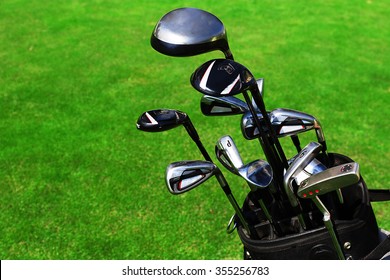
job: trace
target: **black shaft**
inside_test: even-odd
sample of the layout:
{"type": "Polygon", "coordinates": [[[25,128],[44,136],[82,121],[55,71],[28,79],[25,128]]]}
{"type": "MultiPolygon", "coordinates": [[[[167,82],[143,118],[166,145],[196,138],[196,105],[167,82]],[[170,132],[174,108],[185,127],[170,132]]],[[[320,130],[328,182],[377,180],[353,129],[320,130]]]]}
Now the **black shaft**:
{"type": "Polygon", "coordinates": [[[267,160],[270,164],[275,174],[274,179],[276,187],[279,190],[279,194],[284,192],[281,192],[283,184],[283,177],[279,175],[283,173],[283,168],[275,150],[275,147],[271,145],[270,140],[263,128],[262,125],[257,117],[257,114],[254,108],[250,98],[246,91],[243,94],[251,113],[255,123],[259,131],[259,138],[258,138],[263,150],[267,160]]]}
{"type": "MultiPolygon", "coordinates": [[[[244,217],[241,209],[238,204],[233,195],[230,187],[221,171],[220,172],[219,168],[215,175],[221,187],[228,199],[235,211],[236,215],[239,219],[242,225],[248,233],[250,235],[254,235],[251,231],[247,222],[244,217]]],[[[196,144],[198,148],[206,160],[210,162],[213,162],[210,156],[207,151],[204,147],[196,130],[188,116],[187,122],[184,125],[188,133],[192,139],[196,144]]]]}
{"type": "Polygon", "coordinates": [[[268,133],[271,141],[272,142],[270,143],[275,145],[281,161],[285,169],[288,169],[288,163],[286,157],[278,139],[275,132],[273,128],[267,112],[265,106],[264,102],[260,93],[256,84],[256,86],[251,89],[251,92],[254,100],[260,111],[263,115],[263,118],[268,129],[268,133]]]}
{"type": "Polygon", "coordinates": [[[188,133],[197,146],[200,151],[205,159],[208,161],[213,162],[210,156],[200,140],[200,138],[194,126],[189,118],[189,116],[186,123],[184,123],[184,127],[185,127],[188,133]]]}
{"type": "Polygon", "coordinates": [[[302,150],[299,138],[297,135],[292,135],[291,138],[293,143],[296,148],[298,153],[302,150]]]}

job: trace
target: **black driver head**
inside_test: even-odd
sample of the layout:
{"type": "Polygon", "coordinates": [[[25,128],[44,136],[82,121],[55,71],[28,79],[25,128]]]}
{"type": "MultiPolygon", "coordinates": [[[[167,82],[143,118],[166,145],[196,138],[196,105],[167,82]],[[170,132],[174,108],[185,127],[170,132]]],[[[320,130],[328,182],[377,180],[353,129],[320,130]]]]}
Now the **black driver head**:
{"type": "Polygon", "coordinates": [[[194,8],[180,8],[169,12],[160,19],[154,29],[151,38],[151,45],[157,51],[166,55],[178,57],[199,55],[205,53],[216,50],[220,50],[224,53],[226,58],[233,59],[233,56],[229,48],[226,31],[222,22],[214,15],[206,11],[194,8]]]}
{"type": "Polygon", "coordinates": [[[232,60],[226,59],[215,59],[207,62],[200,66],[192,75],[190,80],[193,87],[200,92],[207,95],[220,97],[221,96],[232,96],[243,92],[254,86],[257,86],[256,80],[246,67],[232,60]]]}

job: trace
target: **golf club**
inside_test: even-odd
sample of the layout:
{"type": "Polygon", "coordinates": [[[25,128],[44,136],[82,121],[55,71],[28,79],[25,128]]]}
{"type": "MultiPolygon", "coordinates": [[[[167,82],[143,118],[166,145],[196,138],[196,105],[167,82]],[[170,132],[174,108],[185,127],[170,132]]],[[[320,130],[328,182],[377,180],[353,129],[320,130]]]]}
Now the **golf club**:
{"type": "Polygon", "coordinates": [[[343,252],[332,221],[330,212],[327,209],[318,196],[356,183],[360,180],[359,165],[355,162],[351,163],[348,163],[330,168],[322,172],[313,175],[299,185],[297,195],[302,198],[310,198],[312,200],[323,215],[323,222],[329,233],[339,259],[345,260],[345,256],[343,252]]]}
{"type": "Polygon", "coordinates": [[[316,133],[318,143],[322,144],[322,151],[326,161],[328,164],[329,160],[326,151],[327,147],[322,127],[318,119],[313,116],[306,113],[295,110],[280,108],[270,111],[270,116],[271,122],[275,130],[278,137],[291,136],[296,135],[299,133],[308,131],[314,128],[316,133]]]}
{"type": "MultiPolygon", "coordinates": [[[[207,116],[221,116],[242,114],[249,111],[248,105],[243,101],[233,96],[224,96],[220,97],[216,96],[203,95],[201,99],[200,107],[203,114],[207,116]]],[[[261,78],[256,80],[261,95],[263,91],[263,79],[261,78]]],[[[255,110],[259,110],[253,99],[252,100],[252,106],[254,106],[255,110]]]]}
{"type": "Polygon", "coordinates": [[[216,50],[222,51],[227,59],[234,59],[229,47],[226,30],[222,22],[214,15],[206,11],[194,8],[180,8],[169,12],[158,21],[152,33],[150,42],[153,48],[157,51],[166,55],[180,57],[197,55],[216,50]]]}
{"type": "Polygon", "coordinates": [[[166,183],[169,191],[173,194],[180,194],[188,191],[196,187],[201,184],[214,175],[215,169],[216,166],[213,163],[205,161],[181,161],[172,163],[167,167],[166,172],[166,183]]]}
{"type": "Polygon", "coordinates": [[[177,110],[167,109],[158,109],[145,112],[140,116],[136,124],[137,128],[140,130],[148,132],[159,132],[172,129],[182,125],[186,128],[186,130],[201,152],[204,157],[207,161],[212,161],[209,155],[203,145],[198,134],[189,117],[186,113],[177,110]]]}
{"type": "Polygon", "coordinates": [[[214,163],[207,161],[201,161],[183,161],[171,163],[166,170],[166,181],[169,191],[174,194],[180,194],[196,187],[212,176],[215,175],[220,185],[234,209],[237,216],[243,226],[249,235],[253,234],[250,229],[248,224],[243,215],[241,210],[231,192],[229,185],[218,167],[214,163]]]}

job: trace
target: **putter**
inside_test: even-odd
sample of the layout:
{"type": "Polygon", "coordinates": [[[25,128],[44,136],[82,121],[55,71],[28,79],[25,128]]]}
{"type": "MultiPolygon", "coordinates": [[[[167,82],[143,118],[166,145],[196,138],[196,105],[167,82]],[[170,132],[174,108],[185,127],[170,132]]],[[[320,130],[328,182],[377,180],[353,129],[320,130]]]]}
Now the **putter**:
{"type": "Polygon", "coordinates": [[[153,48],[157,51],[165,55],[178,57],[198,55],[216,50],[222,51],[227,59],[234,59],[229,47],[226,30],[222,22],[214,15],[206,11],[194,8],[179,8],[168,13],[159,20],[154,29],[150,41],[153,48]]]}
{"type": "Polygon", "coordinates": [[[170,192],[174,194],[180,194],[196,187],[212,176],[215,175],[221,187],[224,191],[235,211],[235,213],[249,236],[253,234],[250,229],[248,224],[243,215],[241,210],[231,192],[228,184],[220,170],[214,163],[206,161],[201,161],[184,161],[171,163],[166,170],[166,183],[170,192]]]}
{"type": "Polygon", "coordinates": [[[345,260],[345,256],[343,252],[334,227],[330,212],[327,209],[318,196],[348,186],[355,184],[360,180],[359,165],[355,162],[351,163],[348,163],[330,168],[324,171],[311,176],[300,184],[297,193],[298,196],[302,198],[310,198],[312,200],[323,215],[323,222],[329,233],[339,259],[345,260]]]}

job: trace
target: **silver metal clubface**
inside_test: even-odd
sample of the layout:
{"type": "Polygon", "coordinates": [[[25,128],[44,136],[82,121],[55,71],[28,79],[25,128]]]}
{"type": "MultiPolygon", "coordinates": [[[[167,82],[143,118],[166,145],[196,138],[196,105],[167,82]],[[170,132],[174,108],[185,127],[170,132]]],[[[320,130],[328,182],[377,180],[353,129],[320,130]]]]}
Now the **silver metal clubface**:
{"type": "Polygon", "coordinates": [[[173,194],[180,194],[190,190],[196,187],[201,184],[214,175],[217,168],[213,163],[206,161],[194,160],[196,161],[183,161],[171,163],[166,170],[166,183],[169,191],[173,194]]]}
{"type": "Polygon", "coordinates": [[[224,166],[226,168],[231,172],[238,175],[238,169],[242,167],[244,164],[242,160],[238,150],[231,136],[227,135],[222,137],[217,141],[215,148],[216,156],[218,159],[224,166]]]}
{"type": "Polygon", "coordinates": [[[259,188],[264,188],[268,187],[271,183],[273,179],[273,172],[271,167],[268,162],[267,162],[263,160],[256,160],[249,163],[247,164],[238,169],[238,173],[247,181],[253,186],[259,188]]]}
{"type": "MultiPolygon", "coordinates": [[[[297,185],[300,185],[300,183],[308,178],[314,174],[321,172],[327,169],[327,167],[321,162],[315,158],[311,161],[310,161],[308,165],[300,172],[295,175],[294,178],[297,185]]],[[[296,159],[297,155],[296,155],[288,161],[290,166],[295,159],[296,159]]]]}
{"type": "MultiPolygon", "coordinates": [[[[268,113],[272,126],[278,138],[296,135],[300,133],[315,129],[317,137],[318,142],[323,143],[325,142],[325,137],[321,126],[318,120],[314,117],[308,114],[294,110],[288,109],[279,108],[272,111],[268,113]]],[[[243,136],[247,139],[250,140],[258,138],[259,132],[254,122],[252,115],[248,112],[243,115],[241,122],[241,128],[243,136]]],[[[257,113],[257,116],[260,121],[263,119],[263,115],[261,113],[257,113]]]]}
{"type": "Polygon", "coordinates": [[[312,129],[316,129],[317,138],[320,143],[322,143],[326,140],[321,126],[319,121],[313,116],[299,111],[288,109],[280,108],[274,110],[270,112],[270,119],[272,124],[276,131],[276,134],[280,137],[295,135],[302,132],[308,131],[312,129]]]}

